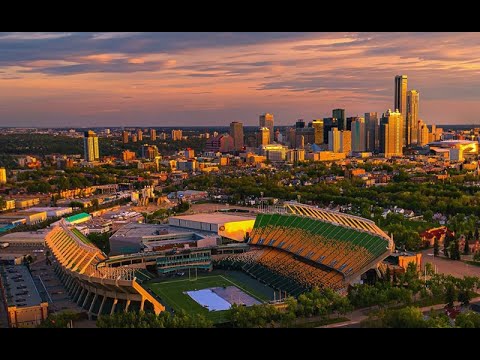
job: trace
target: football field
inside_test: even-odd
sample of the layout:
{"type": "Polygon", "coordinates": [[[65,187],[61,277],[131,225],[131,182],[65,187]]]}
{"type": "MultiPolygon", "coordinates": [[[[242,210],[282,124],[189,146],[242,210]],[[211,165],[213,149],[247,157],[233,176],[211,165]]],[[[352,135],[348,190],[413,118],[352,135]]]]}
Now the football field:
{"type": "Polygon", "coordinates": [[[176,311],[181,309],[190,314],[198,313],[203,315],[214,322],[221,322],[225,320],[226,311],[211,311],[197,302],[185,292],[189,292],[218,287],[222,288],[234,286],[246,294],[262,303],[267,299],[264,295],[253,289],[249,286],[227,275],[208,275],[192,279],[180,279],[166,281],[155,283],[151,283],[147,285],[153,292],[157,294],[163,303],[176,311]]]}

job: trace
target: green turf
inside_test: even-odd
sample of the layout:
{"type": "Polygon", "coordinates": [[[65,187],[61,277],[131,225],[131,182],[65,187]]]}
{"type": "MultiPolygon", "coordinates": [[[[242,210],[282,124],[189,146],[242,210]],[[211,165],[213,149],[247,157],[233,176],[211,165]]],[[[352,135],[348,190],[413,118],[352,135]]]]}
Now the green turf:
{"type": "Polygon", "coordinates": [[[214,287],[230,286],[234,285],[249,295],[262,302],[265,300],[265,296],[253,290],[247,285],[225,275],[209,275],[200,277],[196,280],[182,279],[178,279],[155,283],[150,283],[144,286],[149,288],[158,295],[161,300],[168,306],[172,308],[176,311],[182,309],[190,314],[202,314],[215,323],[226,322],[226,311],[216,311],[210,312],[184,293],[185,291],[198,290],[214,287]]]}

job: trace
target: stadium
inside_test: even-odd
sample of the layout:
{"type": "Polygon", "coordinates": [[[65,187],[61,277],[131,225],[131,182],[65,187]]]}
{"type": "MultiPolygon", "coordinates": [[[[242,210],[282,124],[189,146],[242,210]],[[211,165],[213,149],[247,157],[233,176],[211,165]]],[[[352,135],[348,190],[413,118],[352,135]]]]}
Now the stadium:
{"type": "Polygon", "coordinates": [[[281,207],[276,207],[257,214],[252,227],[245,227],[244,241],[239,241],[237,233],[234,239],[225,238],[217,225],[219,241],[206,243],[200,238],[197,243],[179,244],[179,248],[131,253],[108,257],[87,239],[74,225],[61,221],[46,235],[46,243],[55,259],[54,266],[73,300],[87,311],[90,318],[96,318],[100,315],[142,310],[158,313],[165,310],[180,310],[203,314],[220,323],[223,313],[234,303],[247,306],[274,300],[277,292],[283,297],[290,295],[296,296],[314,287],[330,288],[342,293],[352,284],[358,283],[367,271],[377,273],[379,264],[394,251],[394,244],[391,238],[371,221],[358,217],[288,201],[281,207]]]}
{"type": "Polygon", "coordinates": [[[276,213],[262,213],[258,215],[248,241],[252,250],[241,254],[221,256],[217,257],[217,266],[227,267],[240,269],[273,288],[284,291],[288,294],[296,296],[316,286],[327,287],[340,291],[345,290],[349,285],[360,281],[362,275],[371,269],[377,269],[379,263],[393,252],[394,244],[390,237],[371,221],[358,217],[291,202],[287,204],[276,213]]]}

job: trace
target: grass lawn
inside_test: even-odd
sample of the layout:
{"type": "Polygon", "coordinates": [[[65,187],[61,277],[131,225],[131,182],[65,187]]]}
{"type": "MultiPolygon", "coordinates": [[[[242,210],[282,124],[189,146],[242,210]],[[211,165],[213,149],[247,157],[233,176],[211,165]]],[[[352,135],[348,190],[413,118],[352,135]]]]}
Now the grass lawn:
{"type": "Polygon", "coordinates": [[[199,290],[214,287],[232,286],[233,285],[240,289],[244,292],[258,300],[264,303],[265,297],[252,289],[247,285],[225,275],[209,275],[200,277],[196,280],[182,279],[144,284],[160,297],[161,301],[176,311],[182,309],[190,314],[202,314],[215,323],[225,322],[226,311],[210,311],[199,304],[183,292],[193,290],[199,290]]]}

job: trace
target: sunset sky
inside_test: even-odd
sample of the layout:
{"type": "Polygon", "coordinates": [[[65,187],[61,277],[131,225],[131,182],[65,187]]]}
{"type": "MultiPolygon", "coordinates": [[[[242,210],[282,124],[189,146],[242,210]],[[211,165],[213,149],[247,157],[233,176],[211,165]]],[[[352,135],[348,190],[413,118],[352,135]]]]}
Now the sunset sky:
{"type": "Polygon", "coordinates": [[[331,110],[337,107],[346,108],[347,116],[361,115],[365,112],[376,111],[380,113],[393,106],[393,87],[395,74],[408,75],[408,88],[420,91],[420,118],[430,124],[480,124],[480,33],[0,33],[0,126],[47,126],[54,127],[227,125],[232,121],[240,121],[247,125],[257,125],[259,113],[272,112],[278,125],[289,125],[299,118],[309,120],[331,116],[331,110]]]}

